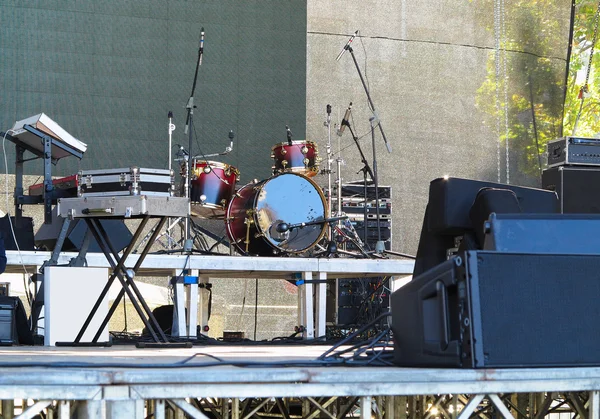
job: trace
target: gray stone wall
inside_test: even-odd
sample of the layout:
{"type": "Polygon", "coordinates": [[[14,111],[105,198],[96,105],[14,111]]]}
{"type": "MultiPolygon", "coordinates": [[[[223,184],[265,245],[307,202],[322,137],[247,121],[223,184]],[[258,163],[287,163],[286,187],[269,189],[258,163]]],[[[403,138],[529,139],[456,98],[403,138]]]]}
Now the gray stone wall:
{"type": "MultiPolygon", "coordinates": [[[[388,154],[379,131],[374,132],[380,184],[393,186],[393,250],[415,254],[430,181],[444,175],[496,181],[498,169],[496,115],[488,115],[478,104],[482,99],[482,87],[492,71],[495,40],[491,24],[494,12],[492,2],[472,1],[414,1],[400,0],[328,1],[308,0],[307,55],[307,138],[317,142],[324,166],[327,132],[324,126],[326,104],[333,105],[332,123],[339,123],[348,105],[352,101],[352,123],[368,160],[372,162],[372,152],[369,119],[372,115],[367,104],[367,98],[350,54],[346,53],[338,62],[335,58],[355,30],[360,29],[360,36],[352,44],[357,61],[370,89],[372,99],[392,150],[388,154]]],[[[569,4],[563,0],[547,19],[554,24],[552,35],[557,47],[544,53],[553,55],[549,60],[557,63],[559,73],[564,70],[568,33],[569,4]]],[[[332,135],[334,152],[340,150],[345,164],[341,169],[343,181],[360,180],[361,161],[347,129],[342,138],[332,135]]],[[[521,151],[511,148],[511,183],[539,187],[540,180],[527,174],[518,164],[521,151]]],[[[511,34],[524,32],[514,25],[525,24],[506,12],[505,18],[511,34]]],[[[506,180],[505,143],[501,143],[502,181],[506,180]]],[[[508,67],[509,80],[523,78],[515,76],[517,69],[508,67]]],[[[326,185],[325,175],[318,180],[326,185]]],[[[562,96],[554,98],[562,104],[562,96]]],[[[504,117],[500,115],[503,130],[504,117]]]]}

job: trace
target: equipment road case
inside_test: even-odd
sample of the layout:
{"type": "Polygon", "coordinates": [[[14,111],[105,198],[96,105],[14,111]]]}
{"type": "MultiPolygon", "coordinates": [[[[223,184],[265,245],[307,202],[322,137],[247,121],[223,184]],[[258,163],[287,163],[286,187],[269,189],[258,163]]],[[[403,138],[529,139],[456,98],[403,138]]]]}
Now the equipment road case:
{"type": "Polygon", "coordinates": [[[177,217],[187,216],[189,213],[189,199],[184,197],[168,197],[139,195],[141,196],[86,197],[72,198],[62,198],[58,200],[57,207],[57,213],[60,217],[72,219],[77,218],[139,218],[147,215],[154,216],[177,217]]]}
{"type": "Polygon", "coordinates": [[[132,166],[132,167],[112,169],[83,170],[78,173],[78,196],[82,197],[101,196],[127,196],[131,195],[168,196],[174,196],[174,171],[165,169],[155,169],[143,168],[132,166]]]}

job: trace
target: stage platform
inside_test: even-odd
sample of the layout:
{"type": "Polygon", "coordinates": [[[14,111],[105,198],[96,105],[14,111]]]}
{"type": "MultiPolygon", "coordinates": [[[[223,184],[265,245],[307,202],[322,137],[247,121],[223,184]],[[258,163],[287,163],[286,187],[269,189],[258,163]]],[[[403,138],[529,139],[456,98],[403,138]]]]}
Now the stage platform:
{"type": "MultiPolygon", "coordinates": [[[[5,401],[15,399],[34,399],[39,411],[50,406],[65,418],[67,409],[85,413],[87,417],[136,418],[147,417],[149,410],[158,417],[164,417],[165,405],[184,412],[193,418],[218,417],[238,418],[251,417],[241,407],[253,399],[253,409],[264,403],[256,412],[263,412],[268,405],[290,407],[286,415],[274,407],[270,415],[258,414],[254,417],[374,417],[397,418],[406,417],[412,396],[431,395],[438,408],[448,410],[454,398],[458,410],[450,417],[469,417],[474,410],[494,406],[504,417],[510,417],[510,404],[502,403],[510,393],[539,393],[554,397],[581,392],[589,393],[588,407],[580,400],[590,417],[597,418],[600,384],[600,368],[553,368],[484,370],[384,367],[325,365],[316,360],[331,346],[298,344],[289,345],[202,345],[187,349],[137,349],[132,346],[116,346],[104,348],[9,347],[0,349],[0,398],[5,401]],[[340,401],[356,405],[355,416],[341,416],[340,401]],[[293,416],[294,404],[297,400],[302,416],[293,416]]],[[[427,417],[426,410],[409,417],[427,417]]]]}
{"type": "MultiPolygon", "coordinates": [[[[169,276],[183,269],[199,270],[204,274],[212,277],[253,278],[298,279],[302,272],[322,273],[332,278],[356,277],[360,276],[369,277],[386,275],[395,276],[411,275],[414,267],[414,260],[410,259],[387,258],[367,259],[337,258],[272,257],[187,254],[147,254],[137,275],[144,276],[169,276]]],[[[23,265],[31,274],[51,257],[51,253],[43,251],[25,251],[7,250],[7,273],[23,273],[23,265]]],[[[110,267],[103,253],[90,253],[86,255],[87,267],[110,267]]],[[[58,265],[65,265],[78,255],[74,252],[61,252],[57,261],[58,265]]],[[[127,258],[127,264],[133,266],[138,261],[139,255],[133,254],[127,258]]]]}
{"type": "MultiPolygon", "coordinates": [[[[198,274],[200,286],[213,278],[244,278],[283,279],[294,281],[299,287],[298,325],[303,325],[303,336],[307,339],[325,336],[326,328],[326,282],[328,278],[369,277],[387,276],[397,278],[406,277],[412,274],[415,260],[386,258],[368,259],[334,258],[268,257],[186,254],[148,254],[137,273],[141,276],[156,276],[169,277],[181,274],[182,269],[187,269],[198,274]]],[[[6,273],[35,273],[51,256],[50,252],[10,250],[6,252],[8,259],[6,273]]],[[[202,300],[202,293],[197,284],[187,288],[187,298],[181,284],[175,288],[178,317],[182,323],[186,317],[184,307],[189,313],[194,313],[197,307],[190,305],[188,301],[196,301],[200,296],[199,319],[197,324],[203,327],[208,324],[207,299],[202,300]]],[[[103,253],[87,253],[86,260],[88,267],[111,268],[103,253]]],[[[195,315],[190,314],[188,324],[179,324],[178,330],[185,331],[184,335],[194,337],[196,333],[195,315]]],[[[78,255],[73,252],[60,252],[57,265],[65,265],[78,255]]],[[[127,268],[136,264],[140,256],[132,253],[127,259],[127,268]]]]}
{"type": "MultiPolygon", "coordinates": [[[[324,329],[324,280],[331,277],[380,276],[403,277],[412,273],[413,261],[398,259],[332,259],[183,255],[148,255],[140,273],[169,276],[186,266],[199,271],[199,276],[231,278],[277,278],[297,281],[302,298],[301,320],[310,326],[313,313],[316,318],[314,328],[302,339],[279,342],[226,343],[202,337],[195,339],[193,348],[137,348],[133,345],[116,344],[109,347],[0,347],[0,395],[3,419],[12,418],[14,413],[20,413],[22,418],[33,418],[42,411],[46,417],[75,418],[240,418],[413,418],[524,417],[539,418],[560,410],[575,413],[581,417],[600,418],[600,367],[562,368],[472,369],[406,368],[389,364],[391,344],[374,346],[388,362],[383,366],[368,365],[359,358],[350,359],[331,355],[341,353],[338,344],[313,338],[324,329]],[[21,408],[15,400],[28,399],[30,406],[21,408]],[[305,297],[314,293],[315,299],[305,297]]],[[[22,252],[8,251],[9,272],[23,272],[22,264],[32,273],[50,257],[49,252],[22,252]]],[[[108,267],[104,255],[88,254],[88,266],[108,267]]],[[[77,254],[61,253],[58,264],[66,263],[77,254]]],[[[129,263],[136,263],[133,254],[129,263]]]]}

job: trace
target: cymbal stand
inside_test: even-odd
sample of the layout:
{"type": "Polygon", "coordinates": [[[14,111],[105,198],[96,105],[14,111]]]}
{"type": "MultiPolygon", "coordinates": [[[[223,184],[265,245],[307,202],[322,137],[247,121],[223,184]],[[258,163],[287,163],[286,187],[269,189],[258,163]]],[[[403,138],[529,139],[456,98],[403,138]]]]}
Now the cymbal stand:
{"type": "MultiPolygon", "coordinates": [[[[325,123],[324,121],[324,126],[327,127],[328,135],[328,139],[326,148],[327,158],[327,169],[323,172],[328,175],[327,200],[327,213],[332,217],[332,180],[331,176],[332,172],[331,167],[332,160],[331,141],[331,105],[327,103],[326,109],[327,115],[325,123]]],[[[327,226],[327,235],[328,241],[332,241],[332,229],[330,223],[327,226]]]]}
{"type": "MultiPolygon", "coordinates": [[[[336,168],[337,172],[336,175],[336,201],[337,207],[336,216],[342,215],[342,185],[341,168],[343,160],[339,154],[336,160],[336,168]]],[[[338,226],[340,226],[342,222],[338,221],[338,226]]]]}
{"type": "MultiPolygon", "coordinates": [[[[168,117],[169,121],[168,128],[169,149],[168,154],[168,168],[171,173],[172,170],[172,133],[176,128],[175,124],[172,123],[173,115],[172,111],[168,111],[168,117]]],[[[169,250],[173,244],[173,240],[170,234],[168,233],[177,222],[173,223],[171,217],[168,218],[166,233],[167,233],[168,237],[168,244],[169,250]]]]}

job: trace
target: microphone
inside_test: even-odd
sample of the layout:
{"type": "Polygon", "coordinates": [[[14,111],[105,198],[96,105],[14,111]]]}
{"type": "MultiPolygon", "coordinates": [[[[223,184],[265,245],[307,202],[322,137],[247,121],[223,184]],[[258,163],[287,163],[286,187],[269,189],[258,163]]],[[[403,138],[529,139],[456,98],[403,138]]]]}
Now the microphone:
{"type": "Polygon", "coordinates": [[[172,123],[173,113],[174,112],[170,111],[168,112],[169,126],[169,134],[173,134],[172,133],[176,128],[175,124],[172,123]]]}
{"type": "Polygon", "coordinates": [[[288,224],[284,222],[281,222],[277,224],[276,229],[277,232],[282,233],[286,232],[290,229],[288,224]]]}
{"type": "Polygon", "coordinates": [[[180,145],[181,144],[176,144],[176,147],[177,145],[179,149],[178,154],[182,155],[183,156],[189,155],[189,153],[185,150],[184,146],[180,145]]]}
{"type": "Polygon", "coordinates": [[[350,47],[351,44],[360,31],[358,30],[356,30],[354,34],[351,37],[343,48],[340,52],[336,58],[336,60],[337,62],[350,47]]]}
{"type": "Polygon", "coordinates": [[[202,63],[202,59],[204,46],[204,38],[205,34],[203,26],[201,29],[201,35],[199,51],[199,65],[203,64],[202,63]]]}
{"type": "Polygon", "coordinates": [[[336,131],[338,136],[342,136],[346,126],[349,126],[349,119],[351,114],[351,110],[352,102],[350,102],[349,106],[346,111],[344,116],[340,124],[340,128],[336,131]]]}
{"type": "Polygon", "coordinates": [[[292,135],[293,135],[290,129],[289,130],[289,126],[286,125],[287,140],[289,145],[293,145],[292,142],[292,135]]]}
{"type": "Polygon", "coordinates": [[[230,130],[228,136],[230,141],[230,145],[227,147],[226,148],[225,155],[233,150],[233,142],[235,135],[233,130],[230,130]]]}

